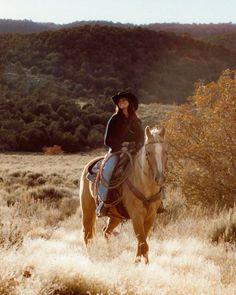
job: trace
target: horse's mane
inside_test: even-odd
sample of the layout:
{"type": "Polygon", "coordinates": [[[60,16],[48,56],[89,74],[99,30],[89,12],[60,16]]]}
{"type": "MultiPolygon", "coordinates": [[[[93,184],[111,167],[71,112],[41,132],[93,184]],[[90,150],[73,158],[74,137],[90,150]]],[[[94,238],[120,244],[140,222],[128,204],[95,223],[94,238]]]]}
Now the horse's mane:
{"type": "Polygon", "coordinates": [[[157,127],[153,127],[152,129],[151,127],[151,131],[150,129],[152,135],[155,142],[160,142],[160,143],[164,142],[164,131],[163,127],[159,128],[157,127]]]}

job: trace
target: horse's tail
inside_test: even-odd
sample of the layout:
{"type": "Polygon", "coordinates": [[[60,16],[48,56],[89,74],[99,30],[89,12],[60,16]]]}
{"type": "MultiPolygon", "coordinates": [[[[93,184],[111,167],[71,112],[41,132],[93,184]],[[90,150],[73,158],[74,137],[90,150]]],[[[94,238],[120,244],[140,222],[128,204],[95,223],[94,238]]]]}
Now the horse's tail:
{"type": "Polygon", "coordinates": [[[90,239],[92,238],[95,233],[95,223],[96,219],[95,208],[96,210],[95,202],[91,194],[90,188],[89,185],[89,181],[86,177],[88,169],[88,166],[86,165],[81,175],[80,182],[80,189],[79,187],[80,195],[80,203],[82,214],[83,229],[84,239],[85,243],[87,244],[90,239]]]}

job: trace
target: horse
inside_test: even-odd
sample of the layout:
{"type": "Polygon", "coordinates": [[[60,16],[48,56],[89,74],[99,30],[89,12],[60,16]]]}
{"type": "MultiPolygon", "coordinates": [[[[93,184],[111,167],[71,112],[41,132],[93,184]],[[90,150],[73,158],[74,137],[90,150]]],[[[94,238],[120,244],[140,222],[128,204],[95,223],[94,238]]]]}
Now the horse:
{"type": "MultiPolygon", "coordinates": [[[[133,156],[133,163],[129,163],[128,168],[128,177],[122,184],[122,194],[121,198],[124,206],[132,222],[133,227],[137,240],[137,249],[135,259],[136,263],[140,262],[143,257],[145,263],[149,263],[148,252],[149,248],[147,242],[147,238],[155,220],[157,210],[161,204],[161,192],[163,184],[165,180],[167,157],[167,146],[164,140],[165,131],[164,127],[158,128],[159,127],[150,128],[148,125],[145,129],[145,138],[143,147],[133,156]]],[[[83,234],[84,241],[86,246],[93,237],[95,233],[96,214],[95,213],[96,206],[93,194],[93,185],[86,177],[89,165],[95,160],[92,160],[85,166],[80,179],[80,204],[82,212],[83,234]]],[[[115,227],[119,225],[122,220],[116,208],[112,206],[107,223],[103,230],[105,238],[111,234],[115,227]]]]}

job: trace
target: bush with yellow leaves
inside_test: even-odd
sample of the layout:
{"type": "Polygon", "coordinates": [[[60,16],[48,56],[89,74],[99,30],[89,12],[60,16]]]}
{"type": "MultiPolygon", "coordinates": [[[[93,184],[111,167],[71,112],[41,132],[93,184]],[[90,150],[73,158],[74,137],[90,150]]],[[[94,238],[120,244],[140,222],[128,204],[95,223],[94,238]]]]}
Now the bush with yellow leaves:
{"type": "Polygon", "coordinates": [[[206,85],[202,83],[198,84],[192,97],[190,97],[187,104],[178,107],[170,113],[168,117],[164,123],[167,131],[167,138],[170,147],[169,154],[169,167],[168,177],[171,184],[180,186],[187,200],[191,203],[217,204],[229,206],[235,204],[236,188],[236,70],[225,70],[217,82],[212,82],[206,85]]]}
{"type": "Polygon", "coordinates": [[[64,152],[61,147],[62,146],[54,145],[50,147],[44,146],[43,149],[44,153],[50,155],[55,155],[62,154],[64,152]]]}

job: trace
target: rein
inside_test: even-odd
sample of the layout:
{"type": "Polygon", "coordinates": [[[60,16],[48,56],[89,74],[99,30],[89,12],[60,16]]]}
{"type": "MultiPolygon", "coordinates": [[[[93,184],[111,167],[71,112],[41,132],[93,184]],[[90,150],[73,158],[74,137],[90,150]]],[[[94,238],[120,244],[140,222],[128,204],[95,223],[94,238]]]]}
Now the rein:
{"type": "Polygon", "coordinates": [[[106,181],[102,175],[102,172],[104,167],[107,160],[115,154],[126,154],[129,158],[129,160],[132,166],[133,166],[133,159],[131,153],[127,151],[117,151],[119,152],[110,153],[112,154],[108,153],[104,159],[102,164],[99,170],[99,171],[98,175],[103,185],[108,189],[113,189],[119,187],[128,177],[128,172],[127,174],[128,169],[126,167],[126,169],[121,177],[117,178],[118,179],[112,180],[111,179],[110,184],[106,181]]]}

